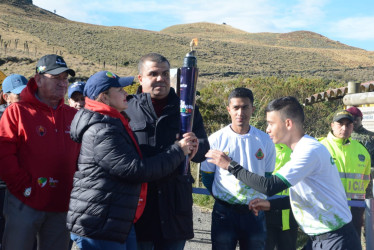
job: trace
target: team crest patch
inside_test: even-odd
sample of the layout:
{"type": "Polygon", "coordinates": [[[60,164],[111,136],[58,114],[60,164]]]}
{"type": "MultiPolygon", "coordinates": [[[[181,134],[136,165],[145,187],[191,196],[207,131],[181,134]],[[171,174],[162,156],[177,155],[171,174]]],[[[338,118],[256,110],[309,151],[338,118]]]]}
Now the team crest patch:
{"type": "Polygon", "coordinates": [[[359,154],[358,157],[359,161],[364,162],[365,160],[365,156],[361,154],[359,154]]]}
{"type": "Polygon", "coordinates": [[[43,188],[47,183],[47,178],[43,177],[39,177],[37,181],[38,181],[38,185],[43,188]]]}
{"type": "Polygon", "coordinates": [[[262,160],[264,158],[264,154],[261,148],[259,148],[255,155],[258,160],[262,160]]]}
{"type": "Polygon", "coordinates": [[[47,132],[45,127],[41,126],[38,126],[36,129],[37,134],[40,136],[44,136],[46,133],[47,132]]]}

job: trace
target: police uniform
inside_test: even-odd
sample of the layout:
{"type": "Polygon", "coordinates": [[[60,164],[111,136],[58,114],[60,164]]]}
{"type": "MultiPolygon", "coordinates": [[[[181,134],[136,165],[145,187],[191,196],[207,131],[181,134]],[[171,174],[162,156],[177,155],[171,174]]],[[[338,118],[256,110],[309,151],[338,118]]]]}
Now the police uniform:
{"type": "MultiPolygon", "coordinates": [[[[365,192],[370,180],[370,167],[371,162],[369,153],[363,145],[359,142],[350,138],[346,139],[337,138],[330,132],[326,138],[319,139],[323,145],[324,144],[332,156],[338,169],[340,177],[344,187],[348,200],[365,200],[365,192]]],[[[363,218],[364,208],[356,207],[351,207],[352,217],[352,221],[356,229],[360,237],[363,223],[363,218]]]]}

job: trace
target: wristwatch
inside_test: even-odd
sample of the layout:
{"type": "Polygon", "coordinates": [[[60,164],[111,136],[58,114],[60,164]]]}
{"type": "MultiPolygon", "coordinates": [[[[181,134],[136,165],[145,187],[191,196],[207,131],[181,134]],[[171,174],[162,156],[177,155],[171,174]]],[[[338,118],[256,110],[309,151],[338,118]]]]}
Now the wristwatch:
{"type": "Polygon", "coordinates": [[[232,160],[231,160],[228,166],[228,171],[231,173],[237,165],[239,165],[236,161],[232,160]]]}

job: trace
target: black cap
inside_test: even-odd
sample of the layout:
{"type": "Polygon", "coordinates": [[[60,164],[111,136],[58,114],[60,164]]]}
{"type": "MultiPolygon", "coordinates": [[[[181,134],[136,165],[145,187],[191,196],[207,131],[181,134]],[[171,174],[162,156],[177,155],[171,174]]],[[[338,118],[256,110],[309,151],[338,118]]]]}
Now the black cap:
{"type": "Polygon", "coordinates": [[[66,63],[62,57],[54,54],[49,54],[51,55],[46,55],[39,59],[39,60],[36,67],[36,72],[40,74],[48,73],[49,74],[53,75],[57,75],[63,72],[66,72],[72,76],[75,76],[75,71],[71,69],[68,68],[66,63]]]}
{"type": "Polygon", "coordinates": [[[339,110],[341,111],[337,111],[334,115],[333,118],[333,122],[337,122],[341,120],[342,119],[347,119],[351,121],[352,123],[354,120],[354,119],[351,113],[346,110],[339,110]]]}

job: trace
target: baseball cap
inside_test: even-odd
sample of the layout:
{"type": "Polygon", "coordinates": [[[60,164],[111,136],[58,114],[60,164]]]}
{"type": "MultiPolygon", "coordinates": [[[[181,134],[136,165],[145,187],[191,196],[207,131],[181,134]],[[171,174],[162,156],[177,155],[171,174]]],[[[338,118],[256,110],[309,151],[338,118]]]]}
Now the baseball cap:
{"type": "Polygon", "coordinates": [[[133,82],[134,78],[133,76],[129,77],[119,77],[113,73],[109,71],[100,71],[91,76],[87,81],[87,82],[84,88],[84,95],[93,100],[97,98],[99,94],[107,90],[112,87],[125,87],[131,85],[133,82]]]}
{"type": "Polygon", "coordinates": [[[68,88],[68,98],[72,98],[71,97],[74,92],[79,92],[83,94],[85,83],[86,82],[80,82],[79,81],[72,83],[68,88]]]}
{"type": "Polygon", "coordinates": [[[2,86],[3,90],[3,93],[9,93],[20,94],[22,90],[26,87],[28,81],[24,76],[17,74],[12,74],[10,75],[4,79],[2,86]]]}
{"type": "Polygon", "coordinates": [[[352,114],[352,115],[356,117],[361,117],[362,119],[363,115],[359,108],[352,106],[354,107],[352,107],[346,110],[348,111],[348,112],[352,114]]]}
{"type": "Polygon", "coordinates": [[[51,55],[46,55],[39,59],[37,63],[36,70],[37,73],[42,74],[47,73],[53,75],[57,75],[63,72],[68,72],[71,76],[75,76],[75,71],[71,69],[68,68],[66,63],[62,57],[54,54],[49,54],[51,55]]]}
{"type": "Polygon", "coordinates": [[[341,120],[342,119],[347,119],[351,121],[352,123],[354,120],[354,119],[351,113],[346,110],[339,110],[341,111],[337,111],[334,115],[333,118],[333,122],[337,122],[341,120]]]}

